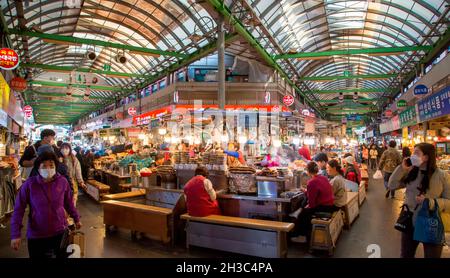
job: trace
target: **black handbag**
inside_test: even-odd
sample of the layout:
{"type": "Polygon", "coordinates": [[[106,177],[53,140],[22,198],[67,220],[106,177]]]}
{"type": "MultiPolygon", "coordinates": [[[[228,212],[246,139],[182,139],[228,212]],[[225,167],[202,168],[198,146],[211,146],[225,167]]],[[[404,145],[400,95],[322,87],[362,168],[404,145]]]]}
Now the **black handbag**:
{"type": "MultiPolygon", "coordinates": [[[[413,231],[413,213],[406,204],[402,204],[401,209],[402,209],[398,218],[394,226],[395,229],[402,232],[409,232],[413,231]]],[[[416,206],[415,210],[418,207],[416,206]]]]}

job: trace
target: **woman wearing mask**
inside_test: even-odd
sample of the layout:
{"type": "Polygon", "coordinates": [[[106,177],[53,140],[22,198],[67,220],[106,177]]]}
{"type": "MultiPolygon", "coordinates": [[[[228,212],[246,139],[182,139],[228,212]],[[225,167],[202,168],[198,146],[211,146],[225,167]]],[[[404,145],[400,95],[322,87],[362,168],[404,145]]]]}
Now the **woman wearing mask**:
{"type": "Polygon", "coordinates": [[[334,206],[340,209],[341,208],[346,205],[346,198],[345,181],[344,176],[343,178],[344,173],[338,161],[336,160],[329,160],[326,166],[327,173],[329,177],[331,177],[330,183],[331,183],[333,189],[334,201],[334,206]]]}
{"type": "Polygon", "coordinates": [[[317,163],[312,161],[308,163],[306,167],[308,174],[311,178],[307,183],[306,193],[308,200],[308,205],[303,209],[298,217],[298,222],[296,226],[296,229],[298,236],[290,239],[294,242],[303,243],[308,242],[312,230],[311,220],[313,215],[318,212],[333,212],[337,209],[334,206],[334,199],[332,187],[327,178],[321,175],[318,175],[319,167],[317,163]]]}
{"type": "MultiPolygon", "coordinates": [[[[67,166],[69,176],[72,182],[73,188],[73,201],[75,208],[77,203],[78,195],[78,191],[79,187],[83,188],[84,190],[88,190],[84,182],[82,175],[80,162],[72,152],[71,145],[67,143],[63,143],[61,146],[61,152],[63,156],[63,163],[67,166]]],[[[69,219],[69,225],[71,226],[74,224],[72,219],[69,219]]]]}
{"type": "MultiPolygon", "coordinates": [[[[402,164],[398,166],[390,177],[388,185],[391,190],[395,190],[401,188],[406,187],[405,198],[404,202],[412,212],[414,210],[413,225],[415,223],[420,206],[426,198],[429,202],[431,211],[435,206],[435,199],[437,200],[440,211],[450,211],[450,187],[447,174],[442,170],[437,168],[436,161],[436,150],[433,145],[426,143],[421,143],[415,146],[413,154],[410,158],[411,165],[406,157],[402,164]]],[[[410,231],[402,233],[401,238],[401,258],[414,258],[419,243],[413,239],[414,229],[410,231]]],[[[425,258],[440,258],[442,253],[443,245],[424,244],[424,252],[425,258]]]]}
{"type": "Polygon", "coordinates": [[[77,230],[81,228],[80,218],[78,213],[74,206],[70,188],[66,179],[55,171],[58,160],[55,154],[48,152],[36,159],[35,166],[39,168],[39,175],[30,177],[21,187],[16,200],[15,207],[11,222],[11,246],[14,250],[18,250],[21,244],[21,233],[23,217],[27,206],[29,206],[28,227],[27,231],[28,245],[28,249],[30,258],[38,258],[63,257],[66,250],[60,250],[62,238],[67,226],[65,211],[75,220],[77,230]]]}

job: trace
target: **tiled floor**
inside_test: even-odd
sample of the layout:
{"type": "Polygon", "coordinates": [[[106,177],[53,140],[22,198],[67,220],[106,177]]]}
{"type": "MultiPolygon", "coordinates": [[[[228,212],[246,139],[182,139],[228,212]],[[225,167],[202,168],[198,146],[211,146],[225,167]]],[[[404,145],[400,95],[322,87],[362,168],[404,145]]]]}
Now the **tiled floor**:
{"type": "MultiPolygon", "coordinates": [[[[360,214],[352,226],[350,230],[344,230],[338,241],[334,257],[341,258],[367,258],[374,252],[369,249],[373,243],[379,247],[381,257],[387,257],[392,258],[399,257],[400,249],[400,233],[392,227],[398,215],[402,197],[402,192],[397,192],[396,199],[385,199],[384,195],[385,191],[381,181],[377,180],[371,180],[366,200],[360,209],[360,214]]],[[[195,257],[229,257],[234,255],[229,253],[194,247],[187,251],[182,243],[173,248],[145,238],[137,241],[131,241],[130,232],[125,230],[121,230],[106,237],[102,219],[102,210],[101,206],[85,196],[80,196],[78,206],[84,227],[82,229],[86,236],[86,257],[123,258],[172,258],[195,257]]],[[[13,257],[28,257],[25,239],[21,248],[17,253],[10,248],[10,239],[9,226],[0,229],[0,258],[13,257]]],[[[289,257],[314,257],[309,254],[305,245],[294,243],[289,243],[289,257]]],[[[445,246],[443,256],[450,259],[450,250],[445,246]]],[[[417,257],[424,257],[421,245],[417,253],[417,257]]],[[[313,256],[322,256],[320,253],[313,256]]]]}

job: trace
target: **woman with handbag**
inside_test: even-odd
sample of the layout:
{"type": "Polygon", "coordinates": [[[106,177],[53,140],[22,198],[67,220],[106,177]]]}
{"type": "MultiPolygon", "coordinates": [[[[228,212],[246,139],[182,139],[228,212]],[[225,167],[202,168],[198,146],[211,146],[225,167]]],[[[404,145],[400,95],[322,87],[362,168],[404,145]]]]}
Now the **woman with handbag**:
{"type": "MultiPolygon", "coordinates": [[[[448,176],[443,170],[437,168],[436,161],[436,150],[433,145],[426,143],[420,143],[415,146],[413,154],[409,159],[405,158],[402,164],[397,167],[390,177],[388,185],[390,190],[394,190],[406,187],[405,198],[404,203],[411,212],[410,216],[411,225],[406,225],[407,228],[403,230],[401,238],[401,258],[414,258],[418,246],[421,241],[415,235],[415,231],[424,227],[416,227],[416,221],[418,217],[419,211],[422,211],[422,205],[426,199],[425,207],[429,207],[430,213],[437,207],[440,212],[445,211],[450,211],[450,188],[448,176]]],[[[440,258],[443,247],[443,240],[433,243],[423,242],[425,258],[440,258]]],[[[401,214],[402,222],[406,223],[405,217],[401,214]]]]}
{"type": "Polygon", "coordinates": [[[28,245],[28,250],[30,258],[38,258],[65,257],[65,250],[61,250],[61,248],[64,236],[67,232],[67,223],[65,211],[75,220],[77,230],[81,228],[80,217],[74,206],[70,187],[67,179],[55,171],[58,159],[54,153],[47,152],[36,158],[35,165],[39,170],[39,175],[28,178],[22,186],[16,199],[15,207],[11,221],[11,246],[14,250],[18,250],[21,244],[21,233],[23,217],[27,206],[29,206],[28,227],[27,231],[28,245]]]}

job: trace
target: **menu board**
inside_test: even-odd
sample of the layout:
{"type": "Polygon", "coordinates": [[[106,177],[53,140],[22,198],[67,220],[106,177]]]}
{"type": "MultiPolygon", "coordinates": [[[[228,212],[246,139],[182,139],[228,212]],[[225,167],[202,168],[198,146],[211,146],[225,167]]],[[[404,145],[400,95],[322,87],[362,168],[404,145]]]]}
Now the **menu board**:
{"type": "Polygon", "coordinates": [[[430,96],[424,98],[419,101],[417,105],[418,107],[419,121],[422,122],[449,114],[450,114],[450,86],[447,86],[438,92],[430,96]]]}

